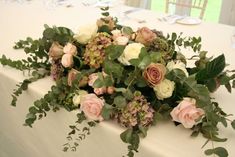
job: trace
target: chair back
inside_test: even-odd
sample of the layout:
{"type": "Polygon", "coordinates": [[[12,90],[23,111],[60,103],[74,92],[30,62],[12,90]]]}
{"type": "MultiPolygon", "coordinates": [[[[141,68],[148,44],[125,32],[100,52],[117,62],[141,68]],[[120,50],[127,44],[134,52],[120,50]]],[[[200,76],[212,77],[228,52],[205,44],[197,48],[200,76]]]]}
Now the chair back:
{"type": "Polygon", "coordinates": [[[208,0],[166,0],[166,5],[165,12],[168,13],[169,11],[169,6],[171,5],[175,5],[175,7],[179,7],[192,9],[192,8],[200,10],[199,18],[202,19],[204,15],[206,8],[208,0]]]}

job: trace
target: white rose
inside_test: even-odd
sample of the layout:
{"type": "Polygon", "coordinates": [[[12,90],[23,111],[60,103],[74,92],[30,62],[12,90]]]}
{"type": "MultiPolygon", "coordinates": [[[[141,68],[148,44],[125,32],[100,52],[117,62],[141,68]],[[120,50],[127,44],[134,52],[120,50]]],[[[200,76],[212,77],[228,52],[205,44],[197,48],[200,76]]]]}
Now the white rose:
{"type": "Polygon", "coordinates": [[[120,62],[125,65],[130,65],[129,60],[133,59],[137,59],[138,58],[141,51],[141,48],[145,46],[144,45],[139,43],[132,43],[128,45],[127,45],[124,50],[122,55],[118,58],[119,62],[120,62]]]}
{"type": "Polygon", "coordinates": [[[115,39],[120,36],[122,36],[121,31],[117,29],[112,31],[111,32],[113,36],[113,39],[115,39]]]}
{"type": "Polygon", "coordinates": [[[79,105],[81,101],[81,97],[84,95],[88,94],[87,91],[83,90],[79,90],[77,95],[76,93],[73,98],[73,104],[77,106],[79,105]]]}
{"type": "Polygon", "coordinates": [[[90,25],[83,26],[79,28],[78,32],[79,33],[74,35],[74,39],[76,39],[79,43],[83,44],[87,44],[91,38],[92,38],[97,34],[98,28],[96,24],[88,24],[90,25]]]}
{"type": "Polygon", "coordinates": [[[168,62],[167,66],[166,66],[169,71],[173,70],[174,69],[179,69],[183,71],[185,74],[187,78],[189,75],[186,69],[186,65],[182,62],[179,60],[177,60],[176,63],[173,61],[168,62]]]}
{"type": "Polygon", "coordinates": [[[175,83],[174,82],[167,79],[163,79],[165,80],[161,81],[161,83],[156,85],[154,88],[154,90],[156,95],[159,100],[164,100],[162,99],[171,97],[175,87],[175,83]]]}
{"type": "Polygon", "coordinates": [[[115,43],[118,45],[126,45],[128,43],[129,39],[127,37],[123,36],[120,36],[115,39],[115,43]]]}

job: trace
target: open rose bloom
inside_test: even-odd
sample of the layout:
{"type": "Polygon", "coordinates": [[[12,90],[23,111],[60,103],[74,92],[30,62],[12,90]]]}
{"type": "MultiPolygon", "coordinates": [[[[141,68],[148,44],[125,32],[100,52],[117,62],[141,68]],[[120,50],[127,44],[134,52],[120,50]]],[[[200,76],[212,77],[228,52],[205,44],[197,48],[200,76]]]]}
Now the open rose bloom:
{"type": "Polygon", "coordinates": [[[96,96],[95,94],[85,94],[87,95],[83,95],[81,96],[80,105],[81,105],[80,108],[85,114],[86,117],[92,120],[97,120],[102,121],[103,119],[102,115],[101,117],[101,112],[104,105],[104,101],[96,96]]]}
{"type": "Polygon", "coordinates": [[[204,110],[201,109],[196,107],[196,100],[191,98],[184,98],[178,105],[178,106],[174,108],[170,114],[174,121],[181,123],[186,128],[192,128],[197,122],[204,114],[204,110]]]}
{"type": "Polygon", "coordinates": [[[145,79],[150,85],[150,86],[154,86],[153,87],[160,83],[164,78],[166,73],[166,69],[164,65],[159,63],[152,63],[148,66],[147,66],[143,73],[143,75],[145,79]]]}

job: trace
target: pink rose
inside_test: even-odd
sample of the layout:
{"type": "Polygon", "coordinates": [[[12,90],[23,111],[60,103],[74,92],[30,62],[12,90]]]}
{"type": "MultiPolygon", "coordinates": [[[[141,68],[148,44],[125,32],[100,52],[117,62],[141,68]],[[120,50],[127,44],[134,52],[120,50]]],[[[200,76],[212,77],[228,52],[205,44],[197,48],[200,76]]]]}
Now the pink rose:
{"type": "Polygon", "coordinates": [[[103,119],[102,115],[101,117],[101,112],[104,105],[104,101],[96,96],[95,94],[86,94],[81,97],[80,108],[85,114],[86,117],[92,120],[97,120],[102,121],[103,119]]]}
{"type": "Polygon", "coordinates": [[[53,42],[49,50],[49,55],[52,59],[56,60],[62,57],[63,53],[63,46],[62,46],[57,42],[53,42]]]}
{"type": "Polygon", "coordinates": [[[67,68],[72,66],[73,64],[73,56],[70,54],[64,54],[62,57],[62,58],[61,62],[64,67],[67,68]]]}
{"type": "Polygon", "coordinates": [[[143,75],[145,79],[150,85],[150,86],[154,86],[153,87],[160,83],[164,78],[166,71],[166,69],[164,65],[159,63],[151,63],[151,64],[147,66],[143,73],[143,75]]]}
{"type": "Polygon", "coordinates": [[[196,100],[192,98],[184,98],[178,105],[178,106],[173,109],[170,114],[174,121],[182,123],[185,128],[191,128],[196,124],[197,120],[199,120],[204,114],[204,110],[203,110],[200,108],[196,108],[196,100]]]}
{"type": "Polygon", "coordinates": [[[93,74],[89,75],[88,80],[88,84],[89,86],[93,86],[93,85],[96,80],[97,78],[98,80],[98,74],[96,73],[91,73],[93,74]]]}
{"type": "Polygon", "coordinates": [[[77,54],[77,50],[76,46],[70,43],[67,43],[64,47],[63,49],[64,53],[68,54],[75,55],[77,54]]]}
{"type": "Polygon", "coordinates": [[[141,43],[145,45],[149,45],[156,37],[156,34],[150,30],[150,29],[146,27],[143,27],[139,29],[138,30],[136,33],[136,37],[135,41],[141,43]]]}

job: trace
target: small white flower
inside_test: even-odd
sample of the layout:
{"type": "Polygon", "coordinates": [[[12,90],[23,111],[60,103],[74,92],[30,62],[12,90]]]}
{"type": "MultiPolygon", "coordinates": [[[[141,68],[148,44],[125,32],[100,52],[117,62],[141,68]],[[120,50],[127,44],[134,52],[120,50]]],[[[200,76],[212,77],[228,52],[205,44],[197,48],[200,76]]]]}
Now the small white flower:
{"type": "Polygon", "coordinates": [[[161,83],[156,85],[154,88],[154,90],[156,95],[159,100],[164,100],[162,99],[171,97],[175,87],[175,83],[174,82],[167,79],[163,79],[165,80],[161,81],[161,83]]]}
{"type": "Polygon", "coordinates": [[[141,48],[145,46],[144,45],[139,43],[130,43],[132,44],[128,44],[125,48],[122,55],[118,58],[119,62],[120,62],[125,65],[130,65],[129,60],[133,59],[137,59],[138,58],[141,51],[141,48]]]}
{"type": "Polygon", "coordinates": [[[173,70],[174,69],[179,69],[183,71],[185,74],[187,78],[189,75],[186,69],[186,65],[182,62],[179,60],[175,61],[177,62],[172,61],[168,62],[167,66],[166,66],[169,71],[173,70]]]}
{"type": "Polygon", "coordinates": [[[83,44],[87,44],[91,38],[95,37],[96,33],[97,35],[98,28],[96,24],[88,24],[90,25],[82,26],[78,29],[78,33],[74,35],[74,39],[76,39],[79,43],[83,44]]]}
{"type": "Polygon", "coordinates": [[[88,94],[88,92],[84,90],[79,90],[77,95],[76,93],[73,98],[73,104],[77,106],[79,105],[81,101],[81,97],[84,95],[88,94]]]}
{"type": "Polygon", "coordinates": [[[118,45],[126,45],[128,43],[129,39],[127,37],[123,36],[120,36],[115,39],[115,43],[118,45]]]}
{"type": "Polygon", "coordinates": [[[114,39],[115,39],[120,36],[122,36],[122,34],[120,30],[117,29],[110,32],[112,33],[114,39]]]}

